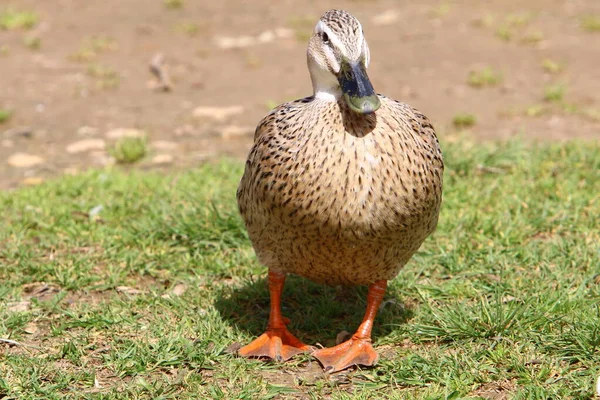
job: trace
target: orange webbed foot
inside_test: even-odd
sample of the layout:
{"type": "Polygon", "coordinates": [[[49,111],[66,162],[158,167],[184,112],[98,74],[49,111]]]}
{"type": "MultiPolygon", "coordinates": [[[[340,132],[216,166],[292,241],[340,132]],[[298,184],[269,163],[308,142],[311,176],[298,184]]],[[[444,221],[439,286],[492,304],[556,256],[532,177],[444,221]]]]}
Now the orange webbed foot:
{"type": "Polygon", "coordinates": [[[318,349],[311,354],[318,359],[327,373],[331,373],[343,370],[351,366],[355,365],[372,366],[377,362],[379,357],[373,348],[370,339],[364,339],[353,337],[351,339],[336,346],[331,348],[318,349]]]}
{"type": "Polygon", "coordinates": [[[239,350],[239,354],[244,357],[267,357],[279,362],[285,361],[298,354],[314,350],[311,346],[306,345],[290,333],[288,329],[284,326],[283,328],[267,329],[267,331],[249,344],[243,347],[239,350]]]}

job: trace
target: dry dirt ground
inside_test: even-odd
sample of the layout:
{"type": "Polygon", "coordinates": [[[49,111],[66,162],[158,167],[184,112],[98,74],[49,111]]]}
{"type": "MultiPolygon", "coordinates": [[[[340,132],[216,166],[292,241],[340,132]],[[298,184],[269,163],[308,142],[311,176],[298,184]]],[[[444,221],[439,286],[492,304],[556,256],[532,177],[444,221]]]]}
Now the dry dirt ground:
{"type": "Polygon", "coordinates": [[[30,29],[0,29],[0,110],[10,110],[12,116],[0,125],[0,189],[35,183],[49,177],[111,162],[108,151],[120,128],[135,128],[148,133],[152,153],[141,163],[141,167],[182,168],[224,155],[243,158],[251,145],[253,127],[269,109],[278,103],[312,94],[305,58],[306,41],[318,17],[329,8],[345,8],[361,19],[373,57],[369,73],[377,91],[418,107],[433,120],[441,137],[460,138],[454,117],[467,113],[477,119],[464,135],[484,140],[520,136],[536,139],[600,138],[600,0],[471,0],[441,1],[357,0],[353,1],[131,0],[78,1],[73,0],[2,0],[0,14],[8,10],[35,12],[39,21],[30,29]],[[148,64],[158,54],[164,55],[165,67],[173,84],[170,92],[157,91],[148,64]],[[490,67],[490,77],[469,83],[469,74],[490,67]],[[218,118],[201,108],[217,107],[218,118]]]}

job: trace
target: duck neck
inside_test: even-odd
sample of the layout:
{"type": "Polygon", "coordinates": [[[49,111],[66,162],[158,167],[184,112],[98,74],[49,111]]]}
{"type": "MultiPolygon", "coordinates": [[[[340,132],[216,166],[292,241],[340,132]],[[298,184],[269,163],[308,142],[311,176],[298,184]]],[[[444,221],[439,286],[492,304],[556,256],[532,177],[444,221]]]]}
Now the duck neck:
{"type": "Polygon", "coordinates": [[[320,68],[309,61],[309,68],[313,89],[313,94],[316,99],[332,102],[336,102],[343,96],[337,79],[330,72],[320,68]]]}

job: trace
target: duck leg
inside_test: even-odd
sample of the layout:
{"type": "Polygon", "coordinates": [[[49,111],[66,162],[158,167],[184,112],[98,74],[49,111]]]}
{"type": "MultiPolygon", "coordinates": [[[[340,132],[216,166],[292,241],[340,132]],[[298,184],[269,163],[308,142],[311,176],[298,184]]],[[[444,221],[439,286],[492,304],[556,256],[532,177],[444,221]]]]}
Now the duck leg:
{"type": "Polygon", "coordinates": [[[347,368],[354,365],[363,365],[370,366],[375,364],[379,357],[373,348],[371,342],[371,335],[373,323],[379,307],[383,299],[387,285],[387,280],[381,280],[370,285],[367,300],[367,308],[363,319],[358,329],[351,339],[336,346],[331,348],[326,348],[315,351],[311,354],[318,359],[323,366],[326,372],[336,372],[347,368]]]}
{"type": "Polygon", "coordinates": [[[269,320],[266,332],[249,344],[243,347],[239,350],[239,354],[245,357],[267,357],[279,361],[285,361],[297,354],[311,350],[313,347],[306,345],[290,333],[286,326],[290,321],[282,316],[280,305],[285,279],[285,275],[274,271],[269,271],[268,277],[270,296],[270,313],[269,320]]]}

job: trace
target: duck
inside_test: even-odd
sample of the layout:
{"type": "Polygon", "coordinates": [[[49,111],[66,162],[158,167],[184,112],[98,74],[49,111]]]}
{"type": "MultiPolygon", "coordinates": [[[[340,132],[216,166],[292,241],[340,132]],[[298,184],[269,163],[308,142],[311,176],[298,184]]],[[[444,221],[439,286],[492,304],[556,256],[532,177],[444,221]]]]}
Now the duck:
{"type": "Polygon", "coordinates": [[[239,349],[239,355],[285,361],[301,353],[309,353],[319,361],[326,372],[337,372],[353,366],[373,366],[379,358],[372,344],[371,334],[376,315],[384,297],[388,282],[396,276],[437,226],[442,197],[444,163],[442,153],[433,125],[427,117],[415,108],[375,92],[367,73],[370,60],[370,53],[361,22],[345,10],[329,10],[321,16],[308,43],[307,62],[313,88],[312,96],[279,105],[268,113],[258,124],[237,192],[238,207],[258,259],[268,270],[270,313],[265,333],[239,349]],[[298,275],[314,282],[332,286],[368,285],[367,304],[363,320],[350,339],[331,348],[316,348],[301,341],[287,329],[290,320],[282,316],[281,305],[285,279],[290,274],[298,275]]]}

